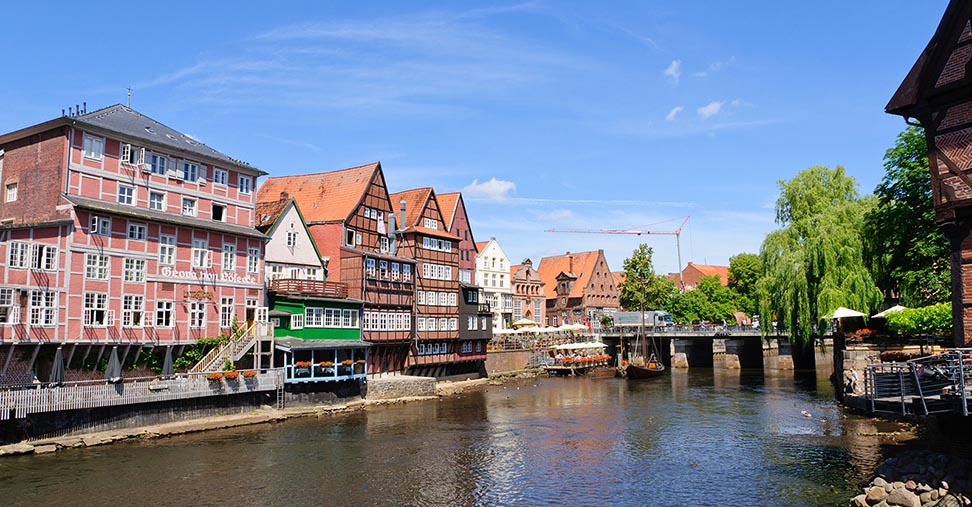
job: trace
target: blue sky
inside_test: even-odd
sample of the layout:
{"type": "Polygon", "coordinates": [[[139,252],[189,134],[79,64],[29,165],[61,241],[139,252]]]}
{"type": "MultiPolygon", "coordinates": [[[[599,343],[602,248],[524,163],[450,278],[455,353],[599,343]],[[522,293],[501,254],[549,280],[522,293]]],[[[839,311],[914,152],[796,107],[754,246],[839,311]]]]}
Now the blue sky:
{"type": "Polygon", "coordinates": [[[439,193],[463,190],[477,241],[497,237],[512,261],[603,247],[613,270],[642,241],[654,247],[657,272],[677,271],[675,236],[582,235],[543,233],[544,228],[644,228],[669,232],[690,214],[681,236],[682,262],[726,264],[733,254],[758,251],[764,235],[775,228],[773,206],[778,193],[777,183],[812,165],[843,165],[869,194],[883,176],[882,157],[905,124],[882,109],[937,27],[947,1],[561,2],[318,2],[296,3],[136,2],[65,4],[19,1],[6,6],[0,44],[5,50],[4,78],[0,80],[0,133],[59,116],[61,109],[87,100],[88,110],[126,101],[126,87],[133,86],[132,108],[275,175],[333,170],[381,160],[391,192],[432,185],[439,193]]]}

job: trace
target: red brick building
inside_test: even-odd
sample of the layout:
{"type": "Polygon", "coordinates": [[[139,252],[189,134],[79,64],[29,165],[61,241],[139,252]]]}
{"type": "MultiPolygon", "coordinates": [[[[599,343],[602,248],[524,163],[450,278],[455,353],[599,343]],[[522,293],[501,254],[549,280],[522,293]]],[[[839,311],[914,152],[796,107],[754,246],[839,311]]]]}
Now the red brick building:
{"type": "Polygon", "coordinates": [[[278,200],[283,191],[297,202],[321,256],[327,261],[327,281],[344,283],[348,288],[348,297],[365,301],[361,318],[362,339],[373,344],[369,363],[370,373],[401,371],[407,367],[413,338],[412,311],[415,286],[415,261],[401,255],[396,242],[396,223],[380,162],[329,172],[268,178],[258,191],[260,202],[278,200]]]}
{"type": "Polygon", "coordinates": [[[460,192],[453,192],[444,194],[438,194],[437,198],[441,207],[443,218],[446,223],[446,230],[459,238],[459,281],[465,284],[476,285],[475,272],[475,260],[477,252],[475,240],[462,196],[460,192]]]}
{"type": "Polygon", "coordinates": [[[264,172],[232,158],[127,107],[116,105],[92,112],[61,117],[0,136],[0,177],[3,187],[0,218],[0,341],[15,344],[90,344],[135,346],[191,343],[201,338],[228,334],[235,321],[253,320],[264,303],[262,261],[265,236],[254,229],[255,182],[264,172]]]}
{"type": "Polygon", "coordinates": [[[619,291],[602,250],[574,253],[568,252],[564,255],[542,258],[538,270],[546,292],[546,326],[557,326],[565,324],[587,324],[595,331],[600,328],[602,316],[612,314],[617,311],[619,304],[619,291]]]}
{"type": "Polygon", "coordinates": [[[886,107],[888,113],[903,116],[909,123],[922,125],[926,136],[933,198],[937,222],[951,243],[952,305],[955,346],[970,346],[972,342],[972,228],[972,122],[972,25],[972,2],[951,0],[934,35],[886,107]]]}
{"type": "Polygon", "coordinates": [[[704,265],[688,262],[687,266],[682,270],[681,276],[677,273],[670,273],[667,277],[676,283],[681,290],[689,290],[694,289],[704,276],[719,276],[722,286],[728,286],[728,266],[704,265]]]}
{"type": "Polygon", "coordinates": [[[510,274],[513,304],[512,318],[514,322],[524,318],[529,319],[541,325],[545,322],[546,299],[545,286],[539,274],[534,268],[531,260],[527,258],[521,264],[510,267],[510,274]]]}

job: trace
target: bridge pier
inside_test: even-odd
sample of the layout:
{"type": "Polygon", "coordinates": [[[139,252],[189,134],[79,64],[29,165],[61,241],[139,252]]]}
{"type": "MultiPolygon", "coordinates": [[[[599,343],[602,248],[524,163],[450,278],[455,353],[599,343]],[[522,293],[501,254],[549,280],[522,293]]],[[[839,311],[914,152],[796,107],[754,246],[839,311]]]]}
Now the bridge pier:
{"type": "Polygon", "coordinates": [[[672,338],[672,342],[674,347],[674,354],[672,358],[672,368],[703,367],[711,367],[714,365],[712,340],[699,340],[684,338],[672,338]]]}
{"type": "Polygon", "coordinates": [[[778,349],[778,370],[794,370],[794,363],[791,344],[788,340],[782,339],[777,339],[778,349]]]}
{"type": "Polygon", "coordinates": [[[762,342],[759,337],[742,337],[734,338],[730,337],[725,339],[725,369],[761,369],[763,366],[763,355],[762,342]]]}

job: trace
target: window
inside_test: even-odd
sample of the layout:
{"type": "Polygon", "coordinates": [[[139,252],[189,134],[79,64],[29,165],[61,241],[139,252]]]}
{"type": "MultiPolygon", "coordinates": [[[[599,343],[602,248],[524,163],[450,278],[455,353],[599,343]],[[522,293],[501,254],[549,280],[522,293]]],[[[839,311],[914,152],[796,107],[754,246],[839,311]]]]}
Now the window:
{"type": "Polygon", "coordinates": [[[30,324],[34,326],[52,326],[56,325],[57,315],[57,293],[52,291],[31,290],[30,313],[30,324]]]}
{"type": "Polygon", "coordinates": [[[151,173],[161,175],[166,175],[167,158],[163,156],[154,153],[151,157],[151,173]]]}
{"type": "Polygon", "coordinates": [[[108,326],[107,295],[106,293],[98,293],[86,292],[84,295],[84,316],[83,325],[88,327],[101,326],[108,326]]]}
{"type": "Polygon", "coordinates": [[[214,168],[213,173],[212,179],[213,183],[217,184],[226,185],[228,180],[227,175],[227,171],[219,168],[214,168]]]}
{"type": "Polygon", "coordinates": [[[145,281],[145,271],[146,261],[143,259],[136,259],[126,258],[124,261],[124,282],[141,283],[145,281]]]}
{"type": "Polygon", "coordinates": [[[403,281],[408,282],[412,281],[412,266],[407,264],[402,264],[402,277],[403,281]]]}
{"type": "Polygon", "coordinates": [[[190,302],[189,307],[189,324],[190,328],[205,328],[205,302],[190,302]]]}
{"type": "Polygon", "coordinates": [[[420,331],[425,331],[426,329],[426,319],[422,317],[418,317],[420,318],[417,318],[417,330],[420,331]]]}
{"type": "Polygon", "coordinates": [[[172,327],[173,321],[173,301],[166,301],[160,300],[156,302],[155,327],[172,327]]]}
{"type": "Polygon", "coordinates": [[[326,309],[318,307],[309,307],[305,309],[305,323],[307,327],[325,327],[325,322],[324,318],[325,310],[326,309]]]}
{"type": "Polygon", "coordinates": [[[12,202],[17,200],[18,192],[18,183],[11,183],[6,185],[6,202],[12,202]]]}
{"type": "Polygon", "coordinates": [[[166,265],[173,265],[175,261],[176,239],[174,235],[160,235],[159,240],[159,263],[166,265]]]}
{"type": "Polygon", "coordinates": [[[366,272],[367,276],[371,277],[375,277],[376,273],[376,263],[375,259],[369,258],[366,261],[366,272]]]}
{"type": "Polygon", "coordinates": [[[220,314],[220,328],[231,328],[234,320],[234,299],[231,297],[221,297],[220,314]]]}
{"type": "Polygon", "coordinates": [[[379,249],[381,253],[387,253],[389,250],[389,241],[388,237],[384,236],[382,236],[378,239],[380,240],[380,245],[379,249]]]}
{"type": "Polygon", "coordinates": [[[345,242],[346,246],[354,246],[355,242],[355,234],[353,230],[348,229],[347,231],[346,229],[346,235],[345,242]]]}
{"type": "Polygon", "coordinates": [[[429,229],[437,230],[438,228],[438,221],[434,219],[428,218],[424,218],[424,226],[429,229]]]}
{"type": "Polygon", "coordinates": [[[111,236],[111,219],[107,217],[92,216],[88,234],[107,236],[111,236]]]}
{"type": "Polygon", "coordinates": [[[161,192],[155,192],[153,191],[149,193],[149,208],[156,210],[165,211],[165,194],[161,192]]]}
{"type": "Polygon", "coordinates": [[[287,231],[287,247],[293,249],[296,245],[298,234],[296,231],[287,231]]]}
{"type": "Polygon", "coordinates": [[[290,329],[295,330],[303,329],[304,325],[304,314],[292,314],[291,317],[290,329]]]}
{"type": "Polygon", "coordinates": [[[379,263],[379,279],[388,279],[389,275],[388,266],[388,261],[382,260],[379,263]]]}
{"type": "Polygon", "coordinates": [[[122,309],[122,327],[142,327],[143,323],[143,311],[144,297],[139,295],[124,295],[122,309]]]}
{"type": "Polygon", "coordinates": [[[236,245],[231,243],[224,243],[222,247],[222,269],[226,271],[231,271],[236,269],[236,245]]]}
{"type": "Polygon", "coordinates": [[[226,207],[225,205],[213,203],[212,208],[212,219],[216,221],[224,221],[226,216],[226,207]]]}
{"type": "Polygon", "coordinates": [[[14,241],[9,244],[8,251],[8,267],[25,269],[28,268],[30,260],[29,254],[30,248],[30,244],[26,242],[14,241]]]}
{"type": "Polygon", "coordinates": [[[85,158],[100,160],[103,160],[104,150],[104,139],[99,137],[92,136],[91,134],[85,133],[83,137],[83,154],[85,158]]]}
{"type": "Polygon", "coordinates": [[[191,198],[185,198],[185,196],[182,200],[182,214],[189,216],[196,216],[196,200],[191,198]]]}
{"type": "Polygon", "coordinates": [[[534,302],[534,312],[536,320],[540,321],[541,311],[541,307],[542,301],[538,300],[534,302]]]}
{"type": "Polygon", "coordinates": [[[85,254],[85,278],[92,279],[107,280],[110,272],[109,263],[110,261],[109,256],[105,255],[90,254],[85,254]]]}
{"type": "Polygon", "coordinates": [[[192,266],[195,268],[209,268],[208,243],[207,239],[193,239],[191,252],[192,256],[192,266]]]}
{"type": "Polygon", "coordinates": [[[141,165],[144,161],[144,148],[137,147],[127,143],[121,144],[121,156],[120,158],[122,163],[132,165],[141,165]]]}
{"type": "Polygon", "coordinates": [[[426,302],[425,291],[416,291],[416,304],[422,305],[426,304],[426,302]]]}
{"type": "Polygon", "coordinates": [[[132,223],[128,223],[128,239],[137,240],[145,240],[147,236],[147,226],[144,224],[132,223]]]}
{"type": "Polygon", "coordinates": [[[5,324],[20,324],[20,306],[14,303],[13,292],[13,288],[0,288],[0,323],[5,324]]]}
{"type": "Polygon", "coordinates": [[[239,192],[242,194],[250,194],[252,190],[252,180],[250,177],[241,175],[239,178],[239,192]]]}
{"type": "Polygon", "coordinates": [[[134,205],[134,188],[129,186],[119,185],[118,190],[117,201],[122,204],[130,205],[134,205]]]}
{"type": "Polygon", "coordinates": [[[258,273],[259,267],[260,248],[249,248],[247,258],[247,273],[258,273]]]}
{"type": "Polygon", "coordinates": [[[358,311],[351,309],[344,309],[342,313],[342,327],[347,328],[358,328],[358,311]]]}
{"type": "Polygon", "coordinates": [[[452,331],[457,331],[458,329],[458,318],[456,317],[451,317],[453,318],[449,318],[449,329],[452,331]]]}
{"type": "Polygon", "coordinates": [[[520,304],[516,304],[513,308],[512,316],[514,321],[520,320],[522,317],[522,309],[520,304]]]}
{"type": "Polygon", "coordinates": [[[188,181],[194,182],[198,179],[199,171],[199,166],[196,164],[188,162],[183,162],[182,175],[182,179],[188,181]]]}
{"type": "Polygon", "coordinates": [[[391,262],[391,276],[392,280],[397,281],[401,280],[400,263],[396,262],[391,262]]]}

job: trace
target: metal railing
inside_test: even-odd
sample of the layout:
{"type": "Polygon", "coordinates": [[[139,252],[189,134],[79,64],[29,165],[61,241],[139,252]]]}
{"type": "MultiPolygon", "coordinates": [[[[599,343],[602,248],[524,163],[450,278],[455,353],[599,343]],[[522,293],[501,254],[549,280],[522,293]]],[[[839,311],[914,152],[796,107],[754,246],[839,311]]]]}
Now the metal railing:
{"type": "Polygon", "coordinates": [[[194,366],[189,371],[189,373],[198,373],[212,371],[218,369],[221,363],[228,359],[232,361],[237,360],[256,343],[257,337],[255,332],[256,326],[256,321],[248,325],[240,327],[227,341],[218,345],[211,350],[194,366]]]}
{"type": "Polygon", "coordinates": [[[242,371],[236,379],[208,380],[206,374],[182,374],[166,379],[158,377],[130,378],[121,383],[108,383],[104,381],[89,381],[67,382],[58,387],[39,386],[0,388],[0,420],[21,419],[33,414],[58,411],[75,410],[215,396],[277,390],[284,382],[283,369],[268,369],[263,370],[246,370],[256,372],[249,377],[242,371]]]}
{"type": "Polygon", "coordinates": [[[953,349],[943,353],[902,362],[869,364],[865,368],[864,389],[871,412],[899,413],[903,415],[924,415],[953,412],[968,416],[968,387],[972,382],[972,349],[953,349]]]}

